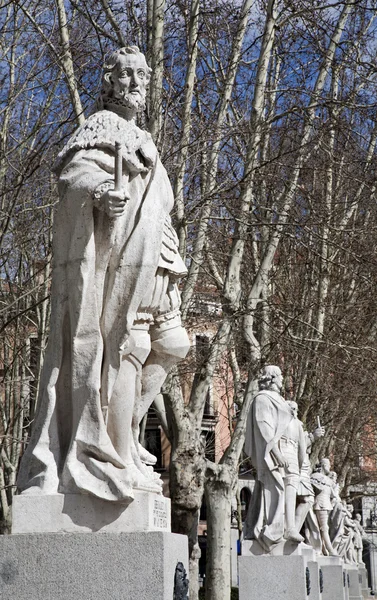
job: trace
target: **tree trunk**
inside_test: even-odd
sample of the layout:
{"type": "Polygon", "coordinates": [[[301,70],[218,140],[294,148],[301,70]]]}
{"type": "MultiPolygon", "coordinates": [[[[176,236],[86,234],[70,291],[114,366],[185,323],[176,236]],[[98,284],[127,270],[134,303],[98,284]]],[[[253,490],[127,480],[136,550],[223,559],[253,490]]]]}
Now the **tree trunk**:
{"type": "Polygon", "coordinates": [[[231,545],[231,503],[235,490],[237,478],[237,470],[225,464],[216,464],[207,462],[205,485],[205,493],[207,509],[207,554],[205,600],[224,600],[230,598],[231,586],[230,551],[231,545]]]}
{"type": "Polygon", "coordinates": [[[198,543],[198,523],[203,494],[204,465],[204,447],[199,429],[194,434],[189,426],[185,432],[179,432],[180,443],[172,448],[170,467],[170,489],[172,524],[172,532],[188,535],[189,553],[189,574],[190,600],[197,600],[199,589],[198,579],[199,571],[198,563],[200,556],[200,551],[198,543]]]}

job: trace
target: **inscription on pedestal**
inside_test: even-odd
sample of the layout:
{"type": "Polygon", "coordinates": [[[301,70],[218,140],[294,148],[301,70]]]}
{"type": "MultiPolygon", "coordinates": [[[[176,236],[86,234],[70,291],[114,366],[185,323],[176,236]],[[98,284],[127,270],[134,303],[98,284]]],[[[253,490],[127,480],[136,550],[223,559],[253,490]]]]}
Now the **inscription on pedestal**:
{"type": "Polygon", "coordinates": [[[154,527],[162,529],[166,529],[168,526],[168,522],[167,507],[165,501],[157,499],[154,499],[153,510],[153,523],[154,527]]]}

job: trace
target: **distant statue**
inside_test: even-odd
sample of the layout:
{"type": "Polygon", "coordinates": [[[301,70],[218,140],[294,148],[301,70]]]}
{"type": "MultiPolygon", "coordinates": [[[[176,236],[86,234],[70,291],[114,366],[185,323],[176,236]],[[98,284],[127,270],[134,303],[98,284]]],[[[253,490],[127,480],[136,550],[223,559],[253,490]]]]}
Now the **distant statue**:
{"type": "Polygon", "coordinates": [[[296,402],[292,401],[287,402],[293,414],[293,418],[281,437],[278,443],[279,448],[287,462],[284,474],[285,500],[285,538],[300,543],[304,540],[296,526],[296,507],[297,495],[300,483],[300,474],[306,455],[306,451],[307,447],[303,427],[301,422],[298,418],[298,406],[296,402]]]}
{"type": "Polygon", "coordinates": [[[158,393],[172,365],[185,356],[189,347],[188,337],[181,324],[178,279],[187,272],[178,252],[178,243],[169,214],[173,206],[173,195],[170,183],[150,134],[138,127],[136,121],[139,112],[143,111],[151,71],[138,47],[132,46],[114,51],[105,61],[98,108],[74,134],[60,153],[55,168],[59,181],[59,201],[54,222],[51,330],[41,381],[37,415],[30,442],[22,460],[18,482],[21,492],[30,494],[87,493],[109,501],[128,501],[133,498],[133,489],[161,492],[161,481],[148,465],[156,459],[140,446],[138,439],[139,423],[158,393]]]}
{"type": "Polygon", "coordinates": [[[281,439],[294,417],[288,404],[280,394],[283,381],[280,367],[270,365],[265,367],[259,380],[259,391],[253,400],[248,419],[245,446],[245,451],[249,455],[257,473],[257,478],[252,501],[245,521],[245,539],[256,539],[265,551],[269,551],[273,545],[283,539],[285,531],[285,488],[284,477],[288,473],[290,461],[283,453],[279,444],[281,439]]]}
{"type": "Polygon", "coordinates": [[[339,554],[339,547],[342,542],[344,535],[345,506],[345,502],[340,498],[339,489],[339,485],[337,482],[337,474],[335,471],[331,471],[329,475],[332,482],[332,488],[333,492],[332,497],[332,502],[333,508],[329,515],[329,533],[332,545],[335,551],[339,554]]]}
{"type": "Polygon", "coordinates": [[[356,556],[356,560],[357,564],[364,565],[363,558],[362,553],[363,555],[363,539],[365,536],[365,532],[363,527],[361,523],[362,519],[361,514],[356,514],[354,521],[355,526],[353,542],[356,556]]]}
{"type": "Polygon", "coordinates": [[[306,454],[300,472],[300,480],[297,492],[296,523],[296,528],[299,532],[304,527],[305,539],[306,543],[312,546],[318,554],[322,552],[322,542],[317,519],[313,510],[315,499],[315,493],[310,479],[312,472],[310,460],[310,456],[313,444],[317,440],[324,436],[326,430],[318,423],[316,429],[311,433],[304,431],[306,446],[306,454]]]}
{"type": "Polygon", "coordinates": [[[330,536],[332,536],[332,544],[339,556],[348,564],[357,564],[357,553],[354,544],[354,540],[356,532],[356,522],[352,519],[353,507],[351,504],[347,504],[345,500],[342,500],[339,505],[338,501],[334,506],[334,510],[330,515],[330,536]],[[333,537],[335,531],[336,536],[333,537]]]}
{"type": "Polygon", "coordinates": [[[324,457],[319,464],[318,470],[311,475],[311,482],[316,494],[313,508],[318,520],[323,546],[324,554],[327,554],[331,556],[336,556],[337,553],[333,547],[330,539],[328,518],[333,508],[332,501],[334,496],[333,485],[333,481],[330,477],[330,460],[324,457]]]}

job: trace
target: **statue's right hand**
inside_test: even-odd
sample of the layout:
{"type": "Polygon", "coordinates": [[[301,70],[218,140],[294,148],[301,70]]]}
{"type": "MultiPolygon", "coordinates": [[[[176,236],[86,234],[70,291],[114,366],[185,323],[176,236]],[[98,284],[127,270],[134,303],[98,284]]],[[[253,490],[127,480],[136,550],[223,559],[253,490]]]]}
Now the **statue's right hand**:
{"type": "Polygon", "coordinates": [[[287,460],[279,450],[275,448],[276,449],[271,450],[271,454],[272,454],[278,467],[284,468],[288,468],[289,464],[288,460],[287,460]]]}
{"type": "Polygon", "coordinates": [[[101,199],[104,205],[105,210],[109,217],[119,217],[123,215],[125,210],[126,204],[129,199],[129,196],[124,188],[120,190],[109,190],[104,193],[101,199]]]}

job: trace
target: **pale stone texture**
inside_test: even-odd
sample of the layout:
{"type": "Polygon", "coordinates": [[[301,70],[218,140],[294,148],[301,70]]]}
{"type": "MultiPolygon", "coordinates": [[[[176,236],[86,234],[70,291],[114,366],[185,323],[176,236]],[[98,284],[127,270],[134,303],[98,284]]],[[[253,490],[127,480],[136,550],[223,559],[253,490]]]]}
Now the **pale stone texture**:
{"type": "Polygon", "coordinates": [[[303,543],[298,544],[289,540],[282,540],[270,548],[267,554],[265,550],[259,543],[258,540],[244,540],[242,543],[242,556],[260,556],[264,555],[273,557],[278,556],[289,556],[294,555],[305,556],[314,561],[315,555],[313,548],[303,543]]]}
{"type": "Polygon", "coordinates": [[[135,499],[131,504],[123,503],[110,503],[88,495],[70,494],[64,495],[60,494],[40,496],[23,495],[14,497],[12,509],[12,533],[77,532],[114,532],[159,531],[170,531],[171,526],[170,509],[170,500],[160,495],[144,492],[134,491],[135,499]]]}
{"type": "Polygon", "coordinates": [[[369,598],[370,596],[370,589],[368,585],[368,579],[367,570],[365,566],[361,565],[359,565],[358,570],[359,568],[360,581],[362,593],[363,598],[369,598]]]}
{"type": "Polygon", "coordinates": [[[0,536],[0,600],[173,600],[173,594],[175,569],[178,561],[182,562],[188,572],[188,560],[187,537],[162,531],[149,533],[47,534],[37,534],[0,536]]]}
{"type": "Polygon", "coordinates": [[[237,551],[238,549],[238,545],[239,533],[237,528],[231,527],[231,554],[230,558],[231,562],[231,584],[234,588],[238,586],[238,555],[237,551]]]}
{"type": "MultiPolygon", "coordinates": [[[[297,560],[291,563],[289,559],[301,558],[301,567],[297,570],[298,575],[301,579],[306,576],[305,570],[307,566],[310,574],[310,583],[311,591],[308,597],[311,600],[321,600],[319,576],[319,566],[316,560],[316,553],[313,548],[303,543],[297,544],[288,540],[284,540],[271,549],[268,556],[256,540],[251,540],[242,542],[242,556],[246,558],[270,558],[272,562],[266,563],[268,570],[268,574],[265,574],[265,578],[266,598],[270,592],[272,598],[277,585],[274,574],[271,584],[270,578],[270,574],[275,570],[276,558],[283,556],[288,559],[285,564],[285,568],[290,572],[291,564],[293,569],[297,569],[297,560]]],[[[282,579],[280,592],[283,599],[288,590],[283,587],[285,584],[282,579]]],[[[246,581],[241,582],[241,574],[240,576],[240,585],[244,586],[246,581]]],[[[301,599],[305,600],[306,596],[301,599]]]]}
{"type": "Polygon", "coordinates": [[[348,575],[349,587],[349,600],[363,600],[361,586],[359,579],[359,571],[357,566],[346,564],[345,567],[345,571],[348,575]]]}
{"type": "Polygon", "coordinates": [[[329,531],[329,516],[333,508],[332,503],[334,496],[334,482],[329,475],[330,475],[330,462],[328,458],[323,458],[320,463],[320,468],[311,475],[311,482],[314,488],[316,496],[313,508],[319,524],[323,544],[330,556],[336,556],[337,554],[331,542],[329,531]]]}
{"type": "Polygon", "coordinates": [[[316,561],[311,560],[307,562],[307,567],[309,568],[310,576],[310,588],[309,600],[322,600],[322,595],[320,591],[320,567],[316,561]]]}
{"type": "Polygon", "coordinates": [[[318,557],[318,563],[323,573],[323,587],[322,600],[349,600],[349,595],[347,578],[344,570],[342,561],[339,557],[331,556],[327,557],[318,557]]]}
{"type": "MultiPolygon", "coordinates": [[[[252,500],[246,517],[244,535],[245,539],[257,539],[266,552],[274,545],[283,539],[285,532],[286,492],[285,477],[296,478],[298,486],[299,476],[299,466],[297,456],[297,449],[292,452],[296,457],[295,464],[285,457],[279,445],[288,427],[294,419],[293,413],[288,404],[280,394],[283,380],[280,367],[267,364],[259,380],[259,386],[260,390],[253,400],[247,422],[245,442],[245,450],[257,472],[257,479],[252,500]]],[[[294,532],[296,541],[302,540],[298,533],[294,532]]]]}
{"type": "MultiPolygon", "coordinates": [[[[306,593],[306,559],[302,556],[295,555],[293,556],[243,556],[239,557],[239,600],[305,600],[309,598],[306,593]]],[[[339,600],[335,597],[330,600],[339,600]]]]}

